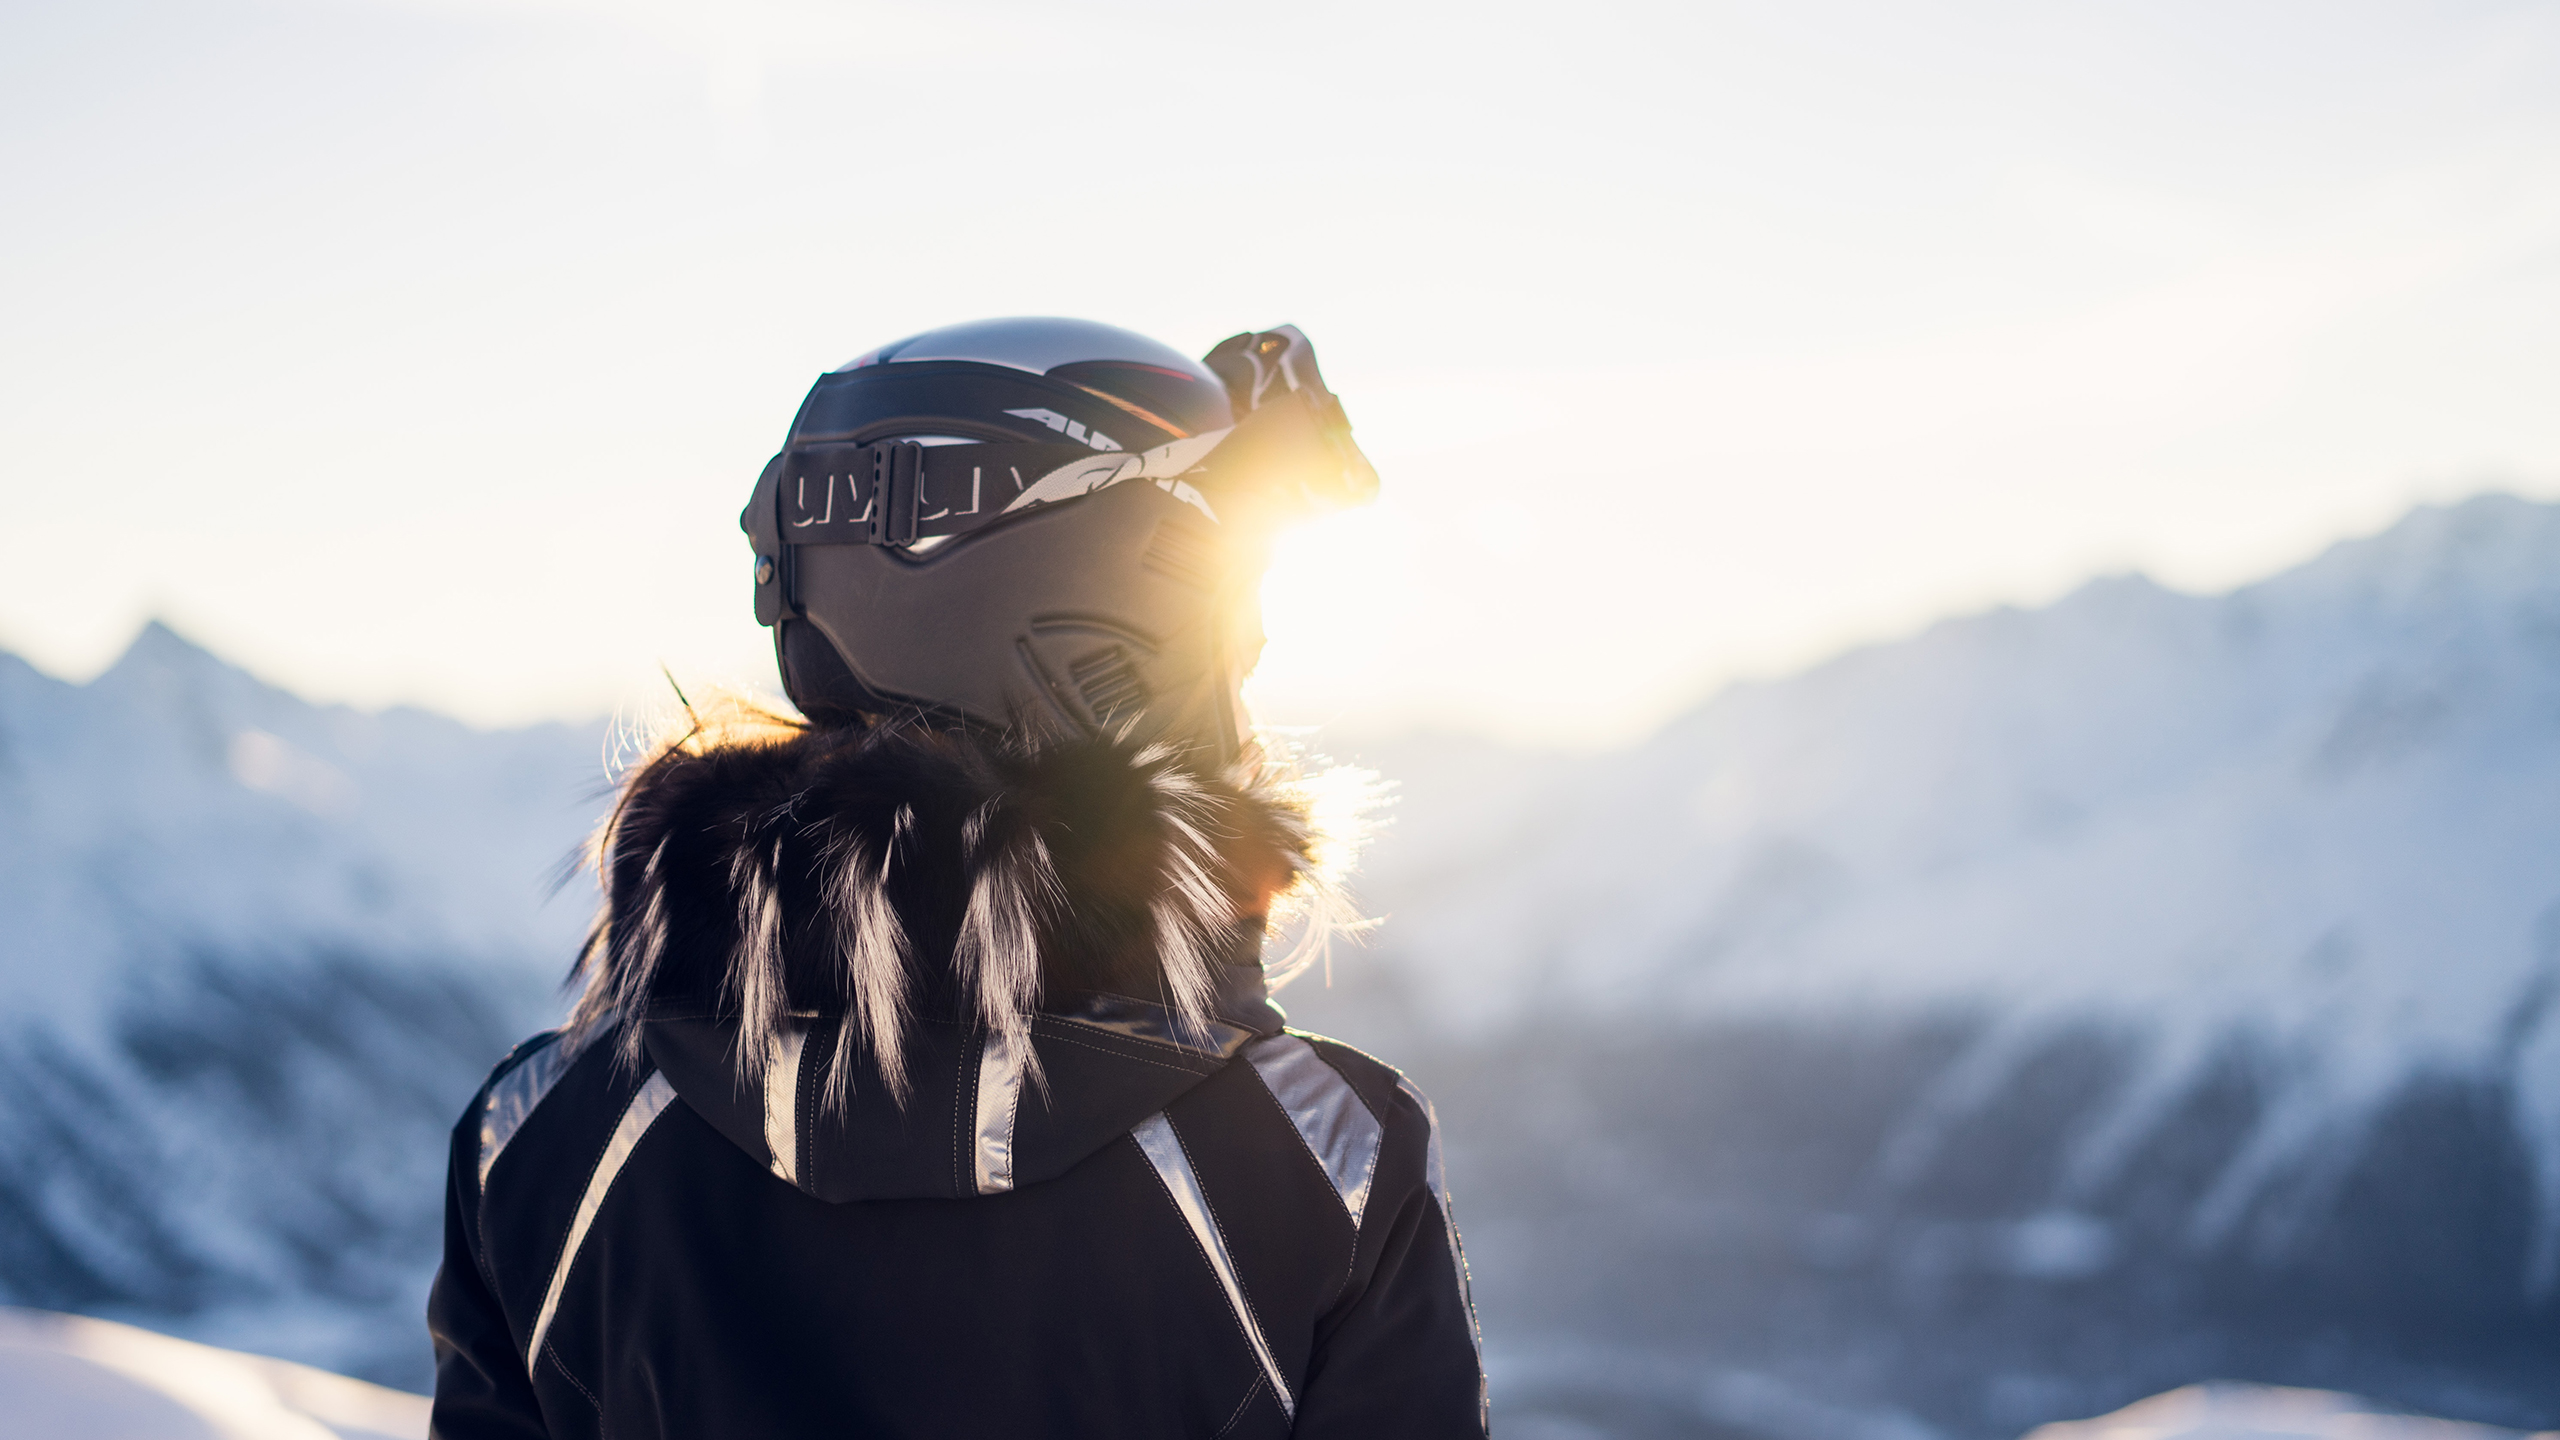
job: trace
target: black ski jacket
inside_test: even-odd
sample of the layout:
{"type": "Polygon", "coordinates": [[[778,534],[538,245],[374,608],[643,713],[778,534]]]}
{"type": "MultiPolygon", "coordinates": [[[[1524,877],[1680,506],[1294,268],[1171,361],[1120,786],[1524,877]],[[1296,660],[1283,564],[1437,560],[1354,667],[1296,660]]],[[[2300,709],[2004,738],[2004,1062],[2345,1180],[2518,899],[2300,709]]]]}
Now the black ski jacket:
{"type": "MultiPolygon", "coordinates": [[[[691,994],[661,973],[630,1008],[527,1041],[498,1066],[453,1133],[445,1258],[429,1304],[438,1367],[433,1432],[440,1437],[1075,1436],[1482,1436],[1486,1422],[1476,1331],[1430,1103],[1395,1070],[1345,1045],[1284,1029],[1255,963],[1220,967],[1213,1019],[1204,1028],[1136,995],[1046,987],[1027,1029],[1010,1035],[926,994],[907,1030],[904,1105],[862,1064],[848,1102],[822,1103],[829,1068],[858,1031],[837,1013],[794,1005],[761,1029],[716,987],[691,994]],[[771,1057],[751,1082],[736,1060],[751,1045],[771,1057]]],[[[707,951],[736,964],[736,935],[707,951]]]]}

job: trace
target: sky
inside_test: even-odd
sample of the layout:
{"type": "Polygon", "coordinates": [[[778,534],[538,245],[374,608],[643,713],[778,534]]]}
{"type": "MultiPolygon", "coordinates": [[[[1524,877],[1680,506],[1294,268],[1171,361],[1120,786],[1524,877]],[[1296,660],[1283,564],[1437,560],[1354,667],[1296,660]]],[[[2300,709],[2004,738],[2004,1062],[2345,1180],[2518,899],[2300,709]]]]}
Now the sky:
{"type": "Polygon", "coordinates": [[[1266,588],[1265,718],[1368,734],[1435,725],[1571,747],[1626,741],[1735,678],[1781,673],[1954,612],[2047,601],[2092,576],[2137,569],[2194,590],[2245,582],[2422,503],[2493,489],[2560,497],[2560,9],[2547,4],[1986,3],[1518,4],[695,4],[672,0],[0,0],[0,647],[75,680],[97,672],[153,616],[313,699],[426,705],[491,725],[649,705],[666,682],[773,684],[735,515],[811,378],[858,352],[931,325],[998,314],[1075,314],[1136,328],[1197,354],[1236,330],[1303,326],[1386,481],[1383,501],[1291,536],[1266,588]]]}

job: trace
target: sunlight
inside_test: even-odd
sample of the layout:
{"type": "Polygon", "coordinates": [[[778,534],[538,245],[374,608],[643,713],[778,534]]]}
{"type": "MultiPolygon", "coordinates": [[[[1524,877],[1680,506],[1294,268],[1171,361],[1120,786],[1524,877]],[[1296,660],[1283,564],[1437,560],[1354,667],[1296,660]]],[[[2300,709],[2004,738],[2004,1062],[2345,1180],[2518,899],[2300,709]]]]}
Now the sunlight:
{"type": "Polygon", "coordinates": [[[1389,678],[1397,657],[1403,655],[1425,592],[1412,535],[1400,508],[1391,501],[1331,515],[1295,527],[1278,540],[1260,593],[1267,644],[1249,692],[1257,713],[1269,724],[1322,724],[1341,697],[1389,678]]]}

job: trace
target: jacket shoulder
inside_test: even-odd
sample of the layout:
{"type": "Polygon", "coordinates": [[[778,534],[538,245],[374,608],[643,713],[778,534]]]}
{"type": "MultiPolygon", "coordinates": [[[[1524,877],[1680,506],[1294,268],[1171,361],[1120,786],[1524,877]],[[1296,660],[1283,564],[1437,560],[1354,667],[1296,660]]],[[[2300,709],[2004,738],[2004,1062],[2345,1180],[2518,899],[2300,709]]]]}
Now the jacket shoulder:
{"type": "Polygon", "coordinates": [[[539,1032],[516,1045],[493,1068],[458,1124],[461,1141],[474,1153],[476,1180],[484,1187],[495,1162],[576,1063],[600,1043],[609,1046],[612,1026],[599,1026],[584,1035],[566,1027],[539,1032]]]}
{"type": "Polygon", "coordinates": [[[496,1086],[511,1073],[519,1069],[535,1055],[560,1043],[567,1033],[565,1026],[540,1031],[516,1043],[492,1066],[481,1087],[482,1094],[496,1086]]]}
{"type": "Polygon", "coordinates": [[[1356,1093],[1370,1113],[1391,1130],[1413,1128],[1428,1131],[1436,1128],[1436,1116],[1427,1097],[1402,1070],[1351,1045],[1318,1034],[1291,1029],[1287,1033],[1306,1042],[1312,1051],[1356,1093]]]}
{"type": "Polygon", "coordinates": [[[1352,1087],[1384,1131],[1384,1147],[1414,1156],[1419,1162],[1421,1183],[1446,1212],[1449,1203],[1443,1146],[1436,1108],[1418,1085],[1397,1068],[1354,1047],[1314,1034],[1300,1034],[1313,1051],[1352,1087]]]}

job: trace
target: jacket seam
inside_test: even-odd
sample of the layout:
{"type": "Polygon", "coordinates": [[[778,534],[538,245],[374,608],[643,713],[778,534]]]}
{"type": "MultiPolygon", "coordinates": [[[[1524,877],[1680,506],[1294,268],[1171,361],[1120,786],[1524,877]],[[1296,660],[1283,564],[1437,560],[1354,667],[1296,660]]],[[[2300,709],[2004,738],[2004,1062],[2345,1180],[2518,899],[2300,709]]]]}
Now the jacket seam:
{"type": "MultiPolygon", "coordinates": [[[[618,1124],[606,1128],[601,1138],[591,1149],[589,1158],[583,1169],[585,1182],[591,1183],[618,1130],[618,1124]]],[[[568,1257],[566,1252],[570,1237],[576,1227],[574,1211],[572,1217],[562,1229],[550,1252],[550,1271],[555,1271],[568,1257]]],[[[615,1113],[620,1114],[619,1106],[615,1113]]]]}
{"type": "MultiPolygon", "coordinates": [[[[1211,1224],[1223,1239],[1227,1232],[1205,1177],[1200,1175],[1198,1165],[1190,1156],[1178,1125],[1169,1125],[1177,1145],[1181,1147],[1197,1181],[1202,1202],[1209,1212],[1211,1224]]],[[[1265,1338],[1266,1348],[1269,1335],[1277,1333],[1261,1313],[1258,1303],[1246,1284],[1242,1265],[1234,1262],[1234,1247],[1229,1245],[1230,1261],[1234,1268],[1237,1293],[1241,1297],[1255,1327],[1259,1328],[1265,1338]]],[[[1247,1333],[1248,1349],[1252,1348],[1252,1335],[1247,1333]]],[[[1241,1316],[1238,1328],[1244,1329],[1241,1316]]],[[[1276,1368],[1278,1358],[1275,1354],[1273,1362],[1276,1368]]]]}
{"type": "MultiPolygon", "coordinates": [[[[1176,1223],[1207,1271],[1211,1283],[1223,1301],[1224,1286],[1219,1279],[1219,1268],[1189,1224],[1183,1221],[1182,1205],[1133,1134],[1126,1137],[1131,1145],[1140,1149],[1141,1162],[1173,1211],[1176,1223]]],[[[1232,1304],[1225,1307],[1245,1350],[1245,1357],[1256,1374],[1256,1384],[1261,1382],[1261,1367],[1253,1336],[1246,1326],[1247,1316],[1236,1313],[1232,1304]]],[[[1238,1293],[1243,1294],[1242,1278],[1239,1272],[1237,1287],[1238,1293]]],[[[1247,1294],[1244,1299],[1249,1310],[1253,1304],[1247,1294]]],[[[1206,1188],[1204,1183],[1200,1189],[1206,1204],[1206,1188]]],[[[1254,1323],[1259,1323],[1259,1314],[1254,1312],[1254,1323]]],[[[1178,1129],[1175,1133],[1176,1144],[1180,1144],[1178,1129]]],[[[1212,1208],[1212,1224],[1216,1223],[1212,1208]]]]}
{"type": "MultiPolygon", "coordinates": [[[[540,1033],[518,1043],[493,1069],[473,1097],[467,1117],[483,1117],[495,1086],[543,1050],[565,1042],[566,1030],[564,1026],[540,1033]]],[[[494,1296],[501,1288],[489,1242],[488,1221],[489,1196],[476,1163],[471,1170],[473,1261],[494,1296]]]]}
{"type": "MultiPolygon", "coordinates": [[[[475,1165],[470,1173],[472,1205],[471,1223],[472,1259],[483,1281],[493,1296],[499,1294],[500,1288],[489,1246],[488,1221],[489,1202],[486,1187],[481,1182],[475,1165]]],[[[474,1098],[470,1114],[479,1114],[486,1103],[489,1088],[485,1086],[474,1098]]]]}
{"type": "Polygon", "coordinates": [[[952,1173],[954,1198],[966,1198],[974,1194],[974,1149],[966,1119],[974,1118],[977,1075],[980,1065],[972,1062],[972,1052],[983,1045],[964,1042],[960,1047],[955,1087],[953,1122],[952,1173]]]}
{"type": "Polygon", "coordinates": [[[1175,1042],[1134,1035],[1063,1015],[1041,1012],[1030,1017],[1036,1022],[1045,1022],[1053,1026],[1070,1026],[1090,1034],[1105,1035],[1132,1045],[1142,1045],[1191,1057],[1200,1062],[1213,1066],[1223,1064],[1226,1057],[1175,1042]]]}
{"type": "Polygon", "coordinates": [[[803,1123],[803,1116],[815,1116],[821,1099],[815,1077],[810,1074],[809,1056],[805,1048],[793,1079],[792,1171],[794,1187],[812,1195],[818,1190],[813,1172],[815,1124],[803,1123]]]}
{"type": "Polygon", "coordinates": [[[1256,1375],[1236,1408],[1216,1433],[1215,1437],[1222,1437],[1232,1432],[1248,1412],[1254,1399],[1264,1388],[1266,1383],[1263,1377],[1256,1375]]]}
{"type": "Polygon", "coordinates": [[[603,1409],[597,1396],[576,1377],[546,1338],[541,1352],[568,1382],[585,1398],[597,1414],[600,1433],[603,1428],[603,1409]]]}
{"type": "MultiPolygon", "coordinates": [[[[1317,1179],[1340,1206],[1340,1194],[1330,1173],[1277,1096],[1257,1070],[1255,1088],[1271,1103],[1283,1126],[1298,1143],[1298,1150],[1315,1170],[1317,1179]]],[[[1355,1221],[1344,1206],[1345,1219],[1352,1225],[1350,1254],[1344,1271],[1319,1310],[1328,1310],[1345,1295],[1357,1272],[1367,1211],[1355,1221]]],[[[1373,1162],[1371,1183],[1374,1197],[1376,1171],[1385,1156],[1385,1126],[1380,1127],[1380,1156],[1373,1162]]],[[[1366,1103],[1353,1091],[1354,1101],[1366,1107],[1366,1103]]]]}
{"type": "Polygon", "coordinates": [[[1311,1038],[1302,1036],[1312,1054],[1329,1068],[1351,1093],[1354,1101],[1370,1112],[1380,1131],[1379,1150],[1372,1169],[1370,1201],[1353,1227],[1352,1260],[1341,1282],[1327,1302],[1327,1310],[1340,1303],[1350,1292],[1352,1282],[1356,1279],[1368,1220],[1375,1212],[1377,1177],[1384,1171],[1387,1151],[1394,1133],[1388,1117],[1378,1113],[1350,1074],[1332,1060],[1311,1038]]]}
{"type": "Polygon", "coordinates": [[[1014,1188],[1019,1178],[1019,1144],[1021,1107],[1026,1085],[1019,1080],[1011,1087],[1005,1123],[1007,1140],[1006,1180],[1008,1189],[1014,1188]]]}
{"type": "MultiPolygon", "coordinates": [[[[1383,1129],[1388,1124],[1387,1117],[1369,1098],[1358,1079],[1342,1066],[1326,1055],[1325,1050],[1311,1040],[1309,1048],[1351,1091],[1364,1107],[1369,1110],[1383,1129]]],[[[1323,1044],[1336,1046],[1388,1070],[1399,1080],[1403,1078],[1401,1072],[1347,1046],[1328,1040],[1323,1044]]],[[[1400,1090],[1390,1087],[1388,1102],[1390,1106],[1400,1090]]]]}
{"type": "Polygon", "coordinates": [[[1218,1066],[1203,1070],[1174,1064],[1147,1056],[1125,1054],[1107,1047],[1054,1034],[1046,1034],[1038,1037],[1051,1042],[1070,1045],[1130,1061],[1170,1069],[1195,1078],[1205,1078],[1216,1073],[1218,1066]]]}
{"type": "MultiPolygon", "coordinates": [[[[1199,1068],[1191,1073],[1210,1074],[1234,1057],[1172,1042],[1131,1035],[1070,1017],[1046,1012],[1034,1012],[1028,1017],[1040,1039],[1061,1039],[1050,1027],[1071,1027],[1088,1035],[1105,1036],[1120,1042],[1187,1057],[1199,1068]]],[[[663,1012],[653,1007],[645,1018],[655,1021],[723,1021],[737,1018],[716,1008],[693,1006],[663,1012]]],[[[917,1023],[967,1030],[979,1028],[974,1022],[922,1015],[917,1023]]],[[[841,1012],[786,1010],[788,1018],[842,1022],[841,1012]]],[[[502,1069],[490,1077],[493,1081],[515,1066],[502,1061],[502,1069]]]]}
{"type": "MultiPolygon", "coordinates": [[[[569,1241],[576,1227],[574,1211],[572,1217],[562,1229],[554,1243],[549,1249],[550,1263],[542,1273],[546,1276],[557,1273],[560,1267],[572,1258],[567,1253],[569,1241]]],[[[595,1144],[583,1169],[586,1181],[591,1182],[605,1155],[609,1151],[619,1124],[606,1127],[600,1140],[595,1144]]],[[[644,1078],[640,1083],[646,1085],[644,1078]]]]}

